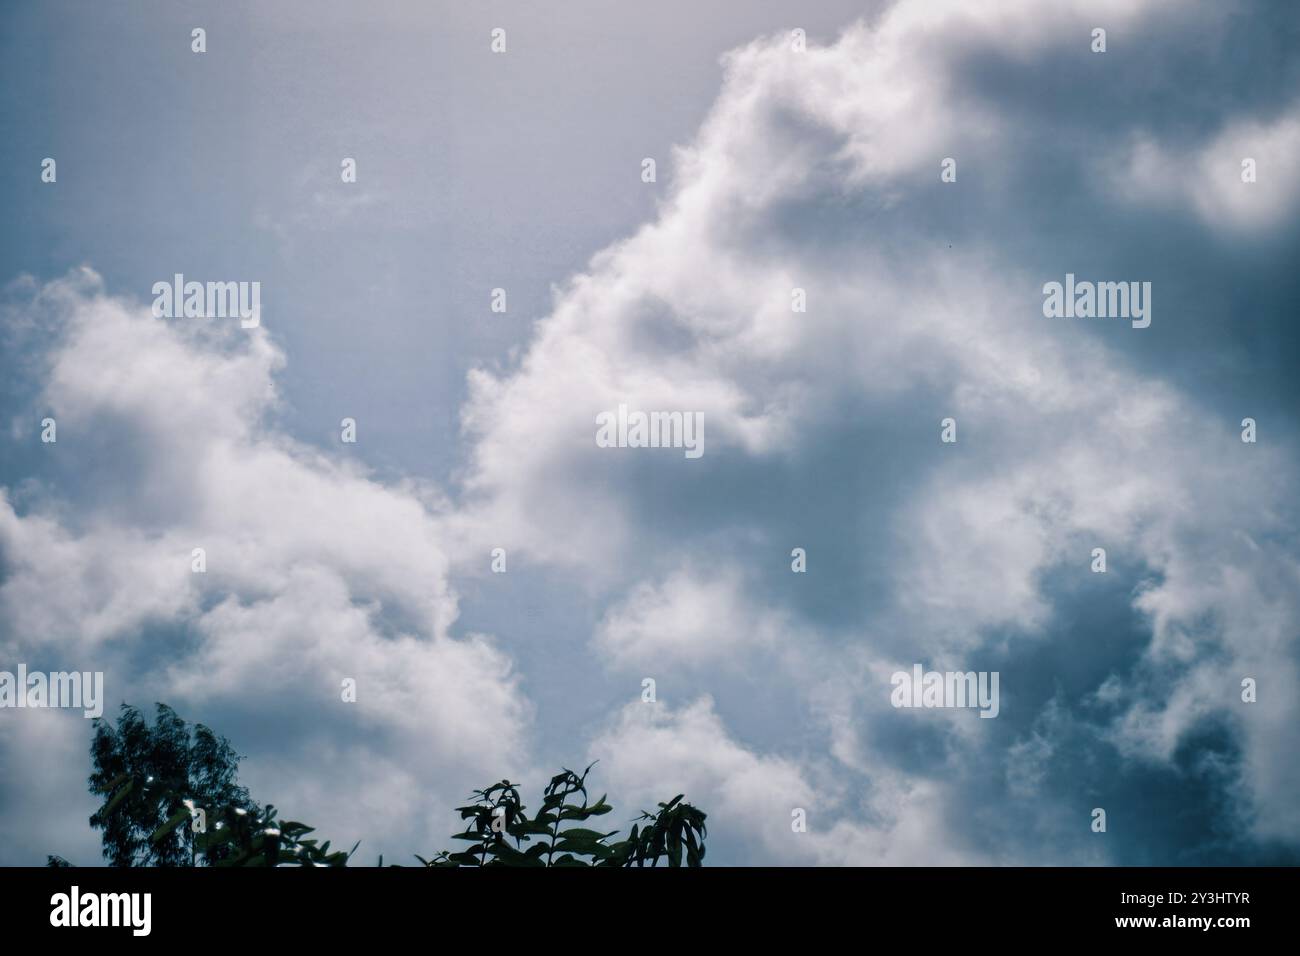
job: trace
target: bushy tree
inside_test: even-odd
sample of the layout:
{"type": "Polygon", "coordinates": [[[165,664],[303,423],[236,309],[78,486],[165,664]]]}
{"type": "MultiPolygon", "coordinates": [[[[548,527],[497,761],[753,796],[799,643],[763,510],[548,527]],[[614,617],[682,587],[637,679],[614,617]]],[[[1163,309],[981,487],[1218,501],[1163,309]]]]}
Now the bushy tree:
{"type": "MultiPolygon", "coordinates": [[[[105,801],[90,819],[91,826],[102,830],[103,855],[114,866],[344,865],[349,855],[307,837],[313,828],[293,821],[277,822],[275,806],[261,807],[237,781],[239,757],[227,740],[200,723],[191,727],[169,707],[159,703],[152,727],[136,708],[123,704],[115,728],[109,720],[97,719],[91,747],[92,773],[89,779],[90,791],[105,801]]],[[[50,865],[67,865],[61,858],[50,857],[50,865]]]]}
{"type": "Polygon", "coordinates": [[[90,818],[90,826],[102,830],[103,856],[114,866],[194,866],[197,849],[192,828],[181,824],[189,823],[194,807],[209,813],[228,807],[255,814],[260,811],[246,789],[235,783],[239,758],[227,740],[200,723],[192,728],[169,707],[160,703],[152,726],[136,708],[123,704],[116,724],[97,718],[91,748],[92,773],[89,779],[90,792],[106,801],[90,818]]]}

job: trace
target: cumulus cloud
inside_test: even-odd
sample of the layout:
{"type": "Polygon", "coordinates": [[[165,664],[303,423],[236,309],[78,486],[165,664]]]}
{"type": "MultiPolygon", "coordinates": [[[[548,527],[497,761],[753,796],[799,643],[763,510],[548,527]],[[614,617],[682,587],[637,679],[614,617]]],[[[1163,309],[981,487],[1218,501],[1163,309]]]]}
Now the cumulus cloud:
{"type": "Polygon", "coordinates": [[[621,665],[645,665],[666,660],[698,664],[723,661],[734,655],[744,655],[771,648],[790,634],[789,623],[782,620],[780,608],[755,607],[747,596],[736,568],[729,566],[717,571],[706,566],[678,568],[660,582],[641,582],[627,598],[610,608],[595,634],[595,643],[615,662],[621,665]]]}
{"type": "MultiPolygon", "coordinates": [[[[451,637],[456,608],[431,497],[414,485],[381,484],[356,463],[293,442],[268,422],[276,401],[273,374],[284,357],[264,332],[153,319],[147,307],[108,296],[97,276],[83,269],[11,307],[9,329],[48,329],[55,339],[44,359],[39,407],[57,422],[57,442],[41,446],[49,477],[0,500],[0,604],[6,624],[0,640],[6,660],[47,660],[69,668],[105,671],[110,708],[123,699],[145,707],[158,698],[227,732],[230,724],[259,728],[236,742],[256,766],[295,767],[318,798],[300,814],[373,841],[412,837],[408,821],[429,811],[401,800],[449,806],[480,776],[523,765],[524,729],[530,712],[508,655],[485,636],[451,637]],[[379,793],[388,812],[362,820],[359,811],[379,793]],[[342,701],[343,680],[356,681],[356,703],[342,701]],[[192,571],[194,548],[204,549],[205,573],[192,571]],[[375,789],[375,779],[408,782],[375,789]]],[[[78,790],[85,768],[73,763],[37,769],[78,790]]],[[[276,800],[291,776],[266,778],[262,798],[276,800]]],[[[446,839],[442,826],[421,837],[446,839]]]]}
{"type": "Polygon", "coordinates": [[[655,704],[632,703],[622,710],[613,726],[592,742],[592,757],[603,756],[602,776],[637,805],[653,810],[655,802],[681,793],[698,806],[707,807],[710,839],[738,846],[751,863],[774,859],[805,865],[951,865],[987,861],[983,855],[966,850],[945,823],[940,788],[927,781],[883,772],[874,779],[866,799],[858,799],[813,767],[791,758],[757,752],[732,738],[716,712],[713,700],[706,696],[675,710],[655,704]]]}
{"type": "Polygon", "coordinates": [[[1296,104],[1289,113],[1270,121],[1253,119],[1230,124],[1213,138],[1192,147],[1167,145],[1148,135],[1139,137],[1115,158],[1110,174],[1112,187],[1137,203],[1159,204],[1174,209],[1191,209],[1211,227],[1224,226],[1243,234],[1284,223],[1293,218],[1300,190],[1300,104],[1296,104]]]}
{"type": "MultiPolygon", "coordinates": [[[[600,254],[562,290],[517,369],[475,373],[464,423],[473,448],[459,533],[505,535],[539,559],[578,567],[597,594],[616,594],[642,576],[596,631],[597,647],[643,666],[698,661],[757,632],[759,647],[797,634],[802,652],[783,673],[823,715],[838,715],[841,756],[897,733],[878,677],[913,659],[968,669],[972,659],[1009,661],[1072,637],[1063,616],[1085,582],[1092,547],[1105,547],[1127,593],[1111,594],[1138,632],[1115,652],[1124,690],[1111,714],[1040,724],[1050,693],[1021,693],[1010,739],[956,737],[1000,764],[1009,745],[1020,755],[1014,789],[1046,772],[1024,760],[1052,752],[1054,726],[1081,747],[1116,748],[1134,775],[1143,760],[1174,767],[1179,749],[1213,721],[1227,722],[1239,748],[1246,809],[1235,824],[1261,839],[1296,841],[1288,723],[1300,716],[1288,692],[1243,706],[1239,679],[1269,666],[1288,687],[1296,677],[1295,515],[1286,490],[1297,474],[1294,448],[1239,441],[1238,414],[1161,380],[1133,356],[1128,322],[1044,320],[1040,287],[1063,272],[1022,233],[1020,182],[1043,156],[1031,118],[999,101],[976,61],[1029,82],[1055,58],[1087,58],[1090,29],[1099,23],[1159,61],[1189,23],[1212,31],[1223,25],[1213,7],[1153,3],[1024,5],[901,3],[825,45],[797,54],[782,34],[728,53],[724,88],[695,141],[677,152],[675,181],[654,222],[600,254]],[[698,462],[593,446],[593,416],[617,405],[703,411],[710,447],[698,462]],[[781,495],[828,496],[840,525],[800,532],[853,554],[814,567],[831,585],[780,584],[798,504],[781,495]],[[944,203],[963,189],[972,177],[1003,232],[955,250],[945,241],[944,203]],[[857,613],[828,623],[798,590],[817,587],[857,613]],[[958,445],[939,445],[939,419],[958,420],[958,445]],[[940,160],[958,157],[958,183],[939,183],[940,160]],[[767,613],[775,589],[792,603],[790,619],[767,613]],[[793,289],[807,291],[807,313],[791,311],[793,289]],[[849,702],[813,700],[830,688],[849,702]],[[665,578],[664,553],[679,557],[665,578]]],[[[1193,206],[1208,229],[1266,230],[1295,203],[1296,171],[1287,159],[1288,121],[1226,116],[1184,145],[1172,182],[1174,206],[1193,206]],[[1267,196],[1242,200],[1238,159],[1252,150],[1270,158],[1267,196]]],[[[1128,169],[1119,189],[1106,150],[1079,150],[1080,175],[1058,185],[1117,215],[1146,211],[1159,177],[1128,169]]],[[[977,761],[950,750],[909,778],[960,805],[960,794],[982,792],[977,761]]],[[[674,755],[673,735],[727,737],[716,716],[690,717],[635,731],[674,755]]],[[[1124,128],[1157,125],[1180,91],[1143,85],[1124,128]]],[[[1113,115],[1056,113],[1046,128],[1080,143],[1103,136],[1113,115]]],[[[1155,289],[1155,328],[1178,321],[1155,289]]],[[[1112,676],[1102,668],[1074,705],[1112,676]]],[[[1057,765],[1058,785],[1087,789],[1057,765]]],[[[796,793],[783,763],[771,771],[796,793]]]]}

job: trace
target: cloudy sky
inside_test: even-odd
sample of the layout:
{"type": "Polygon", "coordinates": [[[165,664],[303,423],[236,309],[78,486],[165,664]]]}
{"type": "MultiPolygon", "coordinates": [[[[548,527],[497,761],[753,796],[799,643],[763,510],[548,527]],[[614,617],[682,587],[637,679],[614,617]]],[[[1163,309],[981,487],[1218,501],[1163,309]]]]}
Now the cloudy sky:
{"type": "MultiPolygon", "coordinates": [[[[104,671],[108,707],[161,700],[232,739],[249,789],[369,861],[449,848],[455,807],[473,788],[507,776],[536,787],[558,768],[599,760],[592,779],[626,818],[680,791],[709,813],[709,862],[739,864],[1191,864],[1300,862],[1300,546],[1294,490],[1299,477],[1300,9],[1268,2],[864,2],[452,3],[159,3],[4,5],[0,21],[0,669],[104,671]],[[262,323],[152,317],[153,283],[186,278],[261,282],[262,323]],[[594,417],[618,406],[703,413],[705,453],[596,446],[594,417]],[[914,667],[1000,674],[1000,712],[892,708],[890,675],[914,667]],[[1044,317],[1044,283],[1085,280],[1151,282],[1149,328],[1116,319],[1044,317]],[[340,441],[341,419],[356,419],[357,442],[340,441]],[[341,679],[357,680],[357,702],[341,701],[341,679]]],[[[100,861],[85,785],[91,722],[69,710],[0,710],[0,864],[100,861]]]]}

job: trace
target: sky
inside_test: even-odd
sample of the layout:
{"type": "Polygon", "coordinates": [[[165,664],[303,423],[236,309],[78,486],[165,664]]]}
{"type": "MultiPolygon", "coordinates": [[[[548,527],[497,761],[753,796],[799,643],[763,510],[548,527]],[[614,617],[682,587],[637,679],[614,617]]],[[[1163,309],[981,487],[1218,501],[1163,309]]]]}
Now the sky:
{"type": "MultiPolygon", "coordinates": [[[[708,863],[740,865],[1192,865],[1300,863],[1300,551],[1296,507],[1300,271],[1300,10],[1266,2],[910,2],[412,3],[8,3],[0,17],[0,669],[103,671],[107,710],[162,701],[231,739],[250,791],[368,861],[407,862],[451,846],[456,807],[474,789],[508,776],[533,794],[561,766],[586,767],[617,809],[611,827],[680,792],[708,813],[708,863]],[[155,317],[153,285],[186,278],[261,283],[261,321],[155,317]],[[700,415],[705,449],[600,447],[596,417],[619,406],[700,415]],[[892,676],[922,670],[999,674],[999,709],[894,707],[892,676]],[[1149,321],[1044,315],[1045,284],[1146,282],[1149,321]]],[[[102,862],[85,783],[92,723],[73,709],[0,709],[0,865],[102,862]]]]}

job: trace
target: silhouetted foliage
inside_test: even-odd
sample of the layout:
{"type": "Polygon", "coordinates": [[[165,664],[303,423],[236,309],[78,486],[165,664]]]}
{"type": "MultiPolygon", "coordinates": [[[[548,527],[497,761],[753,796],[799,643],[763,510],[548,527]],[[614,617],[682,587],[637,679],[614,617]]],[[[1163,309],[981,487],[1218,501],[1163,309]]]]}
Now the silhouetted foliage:
{"type": "MultiPolygon", "coordinates": [[[[171,708],[159,703],[152,727],[135,708],[124,704],[115,727],[107,720],[97,720],[91,747],[92,773],[89,779],[90,792],[105,799],[103,805],[90,819],[91,826],[102,830],[103,854],[113,866],[345,865],[349,855],[307,837],[314,829],[296,821],[277,822],[275,806],[260,807],[236,781],[239,757],[227,740],[200,724],[191,728],[171,708]]],[[[67,865],[65,859],[50,857],[50,866],[67,865]]]]}
{"type": "MultiPolygon", "coordinates": [[[[319,844],[308,825],[293,821],[278,821],[274,805],[260,806],[237,781],[239,756],[225,739],[201,724],[190,727],[171,708],[159,703],[152,727],[135,708],[124,704],[115,727],[109,720],[96,720],[91,752],[90,791],[105,801],[89,822],[102,832],[103,854],[113,866],[346,866],[356,849],[330,852],[330,841],[319,844]]],[[[604,796],[590,803],[586,781],[594,763],[579,774],[565,768],[546,785],[538,813],[530,819],[516,785],[506,780],[471,794],[472,803],[456,808],[467,827],[451,838],[470,844],[462,850],[415,858],[428,867],[489,866],[658,866],[701,866],[704,855],[705,813],[676,797],[653,813],[642,812],[626,839],[610,841],[619,831],[601,831],[581,825],[613,811],[604,796]]],[[[52,855],[47,858],[50,867],[72,866],[66,859],[52,855]]]]}
{"type": "MultiPolygon", "coordinates": [[[[228,741],[201,724],[191,728],[171,708],[159,703],[152,727],[136,708],[123,704],[115,728],[109,720],[97,719],[91,747],[92,773],[89,779],[90,792],[105,799],[104,805],[90,817],[91,826],[102,830],[103,855],[114,866],[194,866],[199,851],[192,828],[187,826],[193,808],[236,808],[255,815],[260,812],[246,790],[235,783],[239,758],[228,741]]],[[[216,852],[217,860],[225,855],[225,851],[216,852]]]]}
{"type": "Polygon", "coordinates": [[[580,775],[566,768],[552,778],[544,790],[541,807],[530,820],[516,785],[506,780],[473,793],[474,803],[456,809],[470,825],[452,838],[470,843],[471,847],[457,852],[442,851],[429,860],[416,856],[424,866],[655,866],[664,859],[669,867],[679,867],[684,859],[690,868],[703,865],[706,813],[684,802],[682,794],[660,805],[658,814],[643,812],[625,840],[609,842],[619,831],[604,831],[574,825],[612,812],[604,795],[590,804],[586,782],[593,765],[589,765],[580,775]]]}

